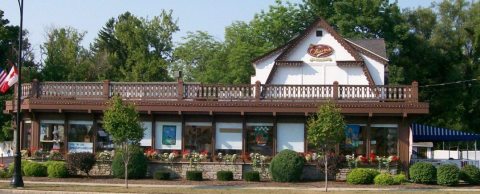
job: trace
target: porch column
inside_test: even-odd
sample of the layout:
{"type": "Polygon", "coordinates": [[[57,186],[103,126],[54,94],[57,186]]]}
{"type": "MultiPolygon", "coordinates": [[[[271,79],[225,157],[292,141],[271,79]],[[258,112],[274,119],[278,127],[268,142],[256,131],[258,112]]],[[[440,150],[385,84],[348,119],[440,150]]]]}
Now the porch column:
{"type": "Polygon", "coordinates": [[[407,118],[403,118],[401,122],[400,123],[398,130],[399,134],[398,136],[399,154],[400,163],[403,171],[408,175],[409,160],[410,158],[409,154],[410,144],[409,140],[410,134],[410,129],[409,127],[407,118]]]}

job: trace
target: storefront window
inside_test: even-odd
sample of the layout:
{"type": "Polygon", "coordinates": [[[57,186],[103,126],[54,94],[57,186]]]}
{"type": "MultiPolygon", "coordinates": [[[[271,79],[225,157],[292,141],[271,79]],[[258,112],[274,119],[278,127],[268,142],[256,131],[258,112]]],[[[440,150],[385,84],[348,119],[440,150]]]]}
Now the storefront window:
{"type": "Polygon", "coordinates": [[[92,128],[93,122],[91,121],[70,121],[69,123],[68,138],[68,151],[73,153],[78,152],[93,152],[93,132],[92,128]]]}
{"type": "Polygon", "coordinates": [[[65,125],[64,125],[63,121],[41,121],[40,128],[40,142],[43,149],[44,150],[48,151],[53,150],[60,150],[64,148],[64,129],[65,125]]]}
{"type": "Polygon", "coordinates": [[[185,129],[185,145],[184,149],[190,151],[202,152],[206,151],[209,153],[213,152],[212,151],[212,127],[210,126],[186,126],[185,129]]]}
{"type": "Polygon", "coordinates": [[[271,156],[273,153],[273,125],[267,124],[247,124],[247,152],[250,153],[258,153],[262,155],[266,155],[271,156]]]}
{"type": "Polygon", "coordinates": [[[366,138],[367,134],[367,131],[365,126],[357,125],[347,125],[346,129],[345,130],[345,140],[340,145],[340,153],[344,155],[350,155],[355,154],[356,156],[361,155],[365,156],[366,154],[366,146],[367,142],[366,138]]]}
{"type": "Polygon", "coordinates": [[[166,150],[181,150],[182,148],[182,123],[180,122],[156,122],[155,139],[155,149],[166,150]]]}
{"type": "Polygon", "coordinates": [[[235,154],[240,155],[242,151],[243,141],[242,123],[217,123],[216,126],[216,143],[215,148],[217,153],[228,154],[235,154]]]}
{"type": "Polygon", "coordinates": [[[373,153],[377,155],[378,156],[384,156],[397,155],[397,140],[398,136],[396,127],[376,127],[372,126],[371,131],[371,136],[370,147],[371,153],[373,153]]]}
{"type": "Polygon", "coordinates": [[[140,146],[145,147],[151,147],[152,145],[152,123],[147,121],[143,121],[145,122],[141,122],[141,125],[144,130],[144,134],[143,137],[140,142],[140,146]]]}
{"type": "Polygon", "coordinates": [[[96,147],[96,152],[100,152],[106,150],[108,150],[109,151],[114,149],[113,137],[103,128],[103,123],[99,123],[101,122],[97,123],[98,129],[97,128],[96,147]]]}

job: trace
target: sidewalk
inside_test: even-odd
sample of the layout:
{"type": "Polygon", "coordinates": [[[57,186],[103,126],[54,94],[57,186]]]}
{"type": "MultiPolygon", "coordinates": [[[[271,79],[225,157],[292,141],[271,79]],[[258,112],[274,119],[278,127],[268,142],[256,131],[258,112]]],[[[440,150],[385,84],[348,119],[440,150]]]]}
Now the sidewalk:
{"type": "MultiPolygon", "coordinates": [[[[131,188],[139,187],[144,188],[168,188],[210,190],[244,190],[246,193],[250,190],[276,190],[289,191],[287,190],[296,191],[300,191],[323,192],[325,188],[313,187],[250,187],[234,186],[212,185],[163,185],[141,184],[129,184],[130,189],[131,188]]],[[[378,188],[366,187],[362,188],[354,187],[344,187],[340,188],[329,188],[328,191],[375,191],[379,192],[384,191],[403,191],[407,192],[409,191],[413,192],[417,191],[422,192],[433,192],[437,191],[448,192],[480,192],[480,188],[436,188],[428,189],[422,188],[416,189],[408,188],[404,189],[400,188],[378,188]]],[[[124,184],[96,183],[67,182],[51,182],[29,181],[24,181],[25,185],[31,184],[42,185],[64,185],[108,187],[124,187],[124,184]]],[[[14,189],[0,189],[0,193],[32,193],[32,190],[14,189]]],[[[54,191],[35,191],[35,193],[47,193],[51,194],[62,193],[76,193],[74,194],[97,193],[95,192],[76,192],[54,191]]],[[[9,181],[4,180],[0,180],[0,183],[9,183],[9,181]]]]}

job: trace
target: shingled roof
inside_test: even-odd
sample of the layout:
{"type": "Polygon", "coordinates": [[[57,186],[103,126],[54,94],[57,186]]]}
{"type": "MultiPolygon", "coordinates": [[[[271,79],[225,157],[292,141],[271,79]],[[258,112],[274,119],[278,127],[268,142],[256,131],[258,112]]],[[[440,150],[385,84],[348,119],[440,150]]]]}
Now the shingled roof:
{"type": "Polygon", "coordinates": [[[364,48],[371,52],[384,58],[387,59],[386,48],[384,39],[346,39],[348,40],[355,44],[364,48]]]}

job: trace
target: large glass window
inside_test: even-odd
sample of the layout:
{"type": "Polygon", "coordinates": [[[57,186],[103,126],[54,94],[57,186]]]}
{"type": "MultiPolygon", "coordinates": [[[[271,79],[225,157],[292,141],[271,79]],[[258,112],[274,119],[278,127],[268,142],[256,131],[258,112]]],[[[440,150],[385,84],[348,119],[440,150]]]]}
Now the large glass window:
{"type": "Polygon", "coordinates": [[[375,154],[378,156],[382,156],[397,155],[397,142],[398,136],[397,129],[396,127],[380,126],[377,127],[372,125],[371,130],[370,151],[370,152],[375,154]]]}
{"type": "Polygon", "coordinates": [[[96,152],[100,152],[106,150],[108,150],[109,151],[114,149],[113,137],[103,128],[103,124],[102,122],[98,122],[97,124],[98,130],[97,128],[96,147],[96,152]]]}
{"type": "Polygon", "coordinates": [[[140,146],[151,147],[152,145],[152,122],[144,121],[145,122],[141,122],[141,124],[144,129],[144,133],[143,137],[140,142],[140,146]]]}
{"type": "Polygon", "coordinates": [[[237,155],[241,154],[242,149],[243,145],[243,128],[242,123],[217,123],[216,126],[216,141],[215,148],[217,153],[228,154],[237,154],[237,155]]]}
{"type": "Polygon", "coordinates": [[[279,152],[285,149],[289,149],[298,152],[302,153],[305,152],[304,147],[304,141],[305,143],[304,134],[304,124],[302,123],[278,123],[277,128],[277,152],[279,152]]]}
{"type": "Polygon", "coordinates": [[[178,122],[156,122],[155,141],[155,147],[156,149],[171,150],[181,150],[182,148],[182,123],[178,122]]]}
{"type": "Polygon", "coordinates": [[[273,124],[248,123],[247,124],[247,152],[250,153],[259,153],[263,155],[267,155],[269,156],[273,155],[273,124]]]}
{"type": "Polygon", "coordinates": [[[40,122],[40,140],[41,148],[42,148],[47,151],[54,150],[60,150],[64,148],[64,140],[65,135],[64,132],[64,128],[65,126],[63,121],[59,120],[58,121],[54,120],[45,120],[40,122]]]}
{"type": "Polygon", "coordinates": [[[92,128],[93,122],[91,121],[70,121],[69,123],[68,138],[68,151],[73,153],[78,152],[93,152],[93,132],[92,128]]]}
{"type": "Polygon", "coordinates": [[[344,155],[350,155],[355,154],[356,156],[361,155],[365,156],[366,154],[366,149],[367,141],[366,137],[367,135],[367,131],[365,126],[357,125],[347,125],[346,129],[345,130],[345,140],[340,145],[340,152],[344,155]]]}
{"type": "Polygon", "coordinates": [[[213,131],[211,126],[186,126],[185,129],[185,145],[184,149],[190,151],[195,151],[199,153],[202,152],[207,151],[208,153],[212,153],[213,149],[212,142],[212,131],[213,131]]]}

